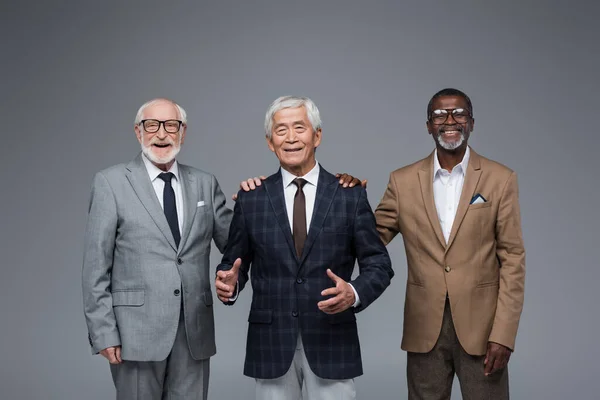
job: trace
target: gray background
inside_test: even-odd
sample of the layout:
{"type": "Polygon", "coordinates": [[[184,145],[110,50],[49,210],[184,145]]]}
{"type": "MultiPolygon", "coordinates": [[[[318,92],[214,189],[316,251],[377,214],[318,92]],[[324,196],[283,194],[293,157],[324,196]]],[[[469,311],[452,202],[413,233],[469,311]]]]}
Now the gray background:
{"type": "MultiPolygon", "coordinates": [[[[321,109],[324,122],[323,141],[317,157],[330,172],[346,171],[369,180],[368,194],[374,208],[384,191],[390,171],[426,156],[434,146],[425,129],[425,107],[433,92],[448,86],[464,89],[473,99],[476,122],[471,144],[479,153],[507,164],[518,173],[527,257],[526,301],[515,352],[509,366],[514,399],[598,399],[597,290],[600,274],[598,263],[598,177],[594,156],[598,148],[599,35],[597,2],[589,1],[451,1],[453,2],[323,1],[234,1],[192,2],[185,4],[118,2],[3,2],[0,7],[2,159],[0,321],[0,399],[105,399],[115,396],[106,361],[89,353],[80,286],[83,234],[92,176],[97,170],[132,159],[140,149],[133,132],[134,113],[144,101],[160,95],[178,100],[189,113],[189,130],[180,161],[215,173],[228,199],[244,177],[275,172],[278,163],[265,145],[262,127],[264,112],[271,101],[282,94],[310,95],[321,109]]],[[[359,399],[406,399],[405,356],[400,347],[406,261],[400,237],[388,246],[397,276],[381,299],[359,316],[365,374],[356,380],[359,399]]],[[[242,371],[250,293],[244,293],[235,308],[215,304],[218,353],[212,360],[210,397],[214,399],[252,399],[254,383],[242,371]]],[[[215,251],[212,256],[215,267],[221,256],[215,251]]]]}

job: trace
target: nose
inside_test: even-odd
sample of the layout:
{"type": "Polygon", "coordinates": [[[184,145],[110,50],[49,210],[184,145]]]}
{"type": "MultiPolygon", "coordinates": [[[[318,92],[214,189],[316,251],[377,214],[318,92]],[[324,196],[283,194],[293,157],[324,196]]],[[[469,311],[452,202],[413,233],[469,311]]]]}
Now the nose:
{"type": "Polygon", "coordinates": [[[156,133],[156,136],[161,140],[167,137],[168,135],[169,134],[165,131],[164,126],[163,124],[160,124],[159,129],[156,133]]]}
{"type": "Polygon", "coordinates": [[[287,134],[286,137],[286,142],[291,143],[293,143],[297,141],[297,134],[294,129],[290,129],[287,134]]]}

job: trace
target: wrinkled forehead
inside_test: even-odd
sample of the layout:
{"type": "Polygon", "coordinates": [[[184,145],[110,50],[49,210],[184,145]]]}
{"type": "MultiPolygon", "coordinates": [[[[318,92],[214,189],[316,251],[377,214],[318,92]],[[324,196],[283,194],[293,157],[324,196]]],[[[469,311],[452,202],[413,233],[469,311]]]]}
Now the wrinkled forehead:
{"type": "Polygon", "coordinates": [[[284,108],[276,112],[273,116],[273,123],[275,124],[288,123],[292,123],[298,121],[310,122],[309,121],[306,109],[303,105],[299,107],[289,108],[284,108]]]}
{"type": "Polygon", "coordinates": [[[432,105],[432,110],[441,109],[446,109],[463,108],[467,110],[469,109],[468,104],[464,98],[460,96],[442,96],[433,100],[432,105]]]}
{"type": "Polygon", "coordinates": [[[145,108],[143,112],[143,119],[156,119],[160,120],[177,119],[181,119],[177,107],[173,103],[166,101],[158,101],[145,108]]]}

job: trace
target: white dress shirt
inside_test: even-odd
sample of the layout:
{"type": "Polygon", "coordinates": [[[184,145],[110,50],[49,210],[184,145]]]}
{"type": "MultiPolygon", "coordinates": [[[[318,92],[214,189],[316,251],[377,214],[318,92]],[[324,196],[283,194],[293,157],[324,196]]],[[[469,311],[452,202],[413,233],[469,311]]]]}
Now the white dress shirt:
{"type": "MultiPolygon", "coordinates": [[[[181,235],[183,226],[184,216],[183,198],[182,189],[179,177],[178,168],[178,163],[175,161],[168,172],[174,173],[174,178],[171,179],[171,184],[175,194],[175,197],[179,229],[181,235]]],[[[161,207],[164,211],[163,194],[165,183],[162,179],[158,177],[161,173],[166,172],[155,166],[144,154],[142,158],[146,168],[155,192],[161,207]]]]}
{"type": "MultiPolygon", "coordinates": [[[[307,234],[309,233],[316,196],[317,185],[320,171],[320,167],[317,161],[315,165],[305,176],[298,177],[281,168],[282,179],[287,213],[289,224],[293,233],[293,212],[294,198],[298,187],[293,183],[293,179],[300,178],[304,179],[308,182],[303,186],[303,190],[305,197],[307,234]]],[[[352,284],[349,283],[353,290],[355,295],[355,302],[352,307],[357,307],[360,303],[358,294],[352,284]]]]}
{"type": "Polygon", "coordinates": [[[463,159],[460,164],[457,164],[450,173],[441,167],[436,150],[434,155],[433,190],[434,198],[438,216],[446,243],[448,243],[449,238],[459,203],[470,156],[470,151],[468,146],[463,159]]]}

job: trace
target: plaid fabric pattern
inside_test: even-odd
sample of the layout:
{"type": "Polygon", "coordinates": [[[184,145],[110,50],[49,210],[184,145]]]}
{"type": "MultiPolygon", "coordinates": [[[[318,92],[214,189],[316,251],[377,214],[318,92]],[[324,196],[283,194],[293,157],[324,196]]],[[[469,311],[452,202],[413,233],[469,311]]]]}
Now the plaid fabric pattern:
{"type": "Polygon", "coordinates": [[[253,292],[249,323],[244,374],[253,378],[270,379],[283,376],[291,364],[300,332],[306,356],[313,371],[317,376],[327,379],[350,379],[362,374],[362,365],[355,313],[364,309],[383,293],[394,274],[389,256],[378,234],[374,216],[363,187],[342,188],[335,177],[321,168],[319,178],[313,215],[302,255],[296,255],[287,213],[280,171],[269,177],[253,192],[239,192],[229,233],[228,245],[218,270],[229,270],[236,258],[241,257],[243,261],[239,276],[239,290],[243,289],[250,276],[253,292]],[[321,291],[334,285],[325,272],[327,268],[343,279],[352,283],[360,298],[361,305],[338,314],[328,315],[318,309],[317,303],[322,300],[321,291]],[[360,273],[354,281],[350,280],[357,260],[360,273]]]}

